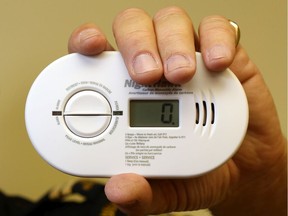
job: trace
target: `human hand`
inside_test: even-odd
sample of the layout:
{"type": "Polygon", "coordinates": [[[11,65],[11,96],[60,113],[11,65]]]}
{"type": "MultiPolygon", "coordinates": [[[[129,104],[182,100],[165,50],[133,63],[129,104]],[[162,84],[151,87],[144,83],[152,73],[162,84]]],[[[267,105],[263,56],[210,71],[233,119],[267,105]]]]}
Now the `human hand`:
{"type": "MultiPolygon", "coordinates": [[[[215,72],[220,71],[229,67],[235,74],[241,83],[246,93],[249,105],[249,123],[247,133],[240,148],[233,158],[217,169],[200,177],[185,179],[147,179],[135,174],[123,174],[114,176],[107,182],[105,190],[107,197],[126,213],[130,215],[154,214],[174,211],[193,210],[203,208],[211,208],[214,213],[222,215],[284,215],[285,207],[285,193],[286,140],[282,133],[273,100],[260,72],[256,66],[250,59],[241,45],[236,46],[235,39],[235,29],[231,26],[226,18],[219,16],[212,16],[204,18],[199,27],[197,36],[191,20],[184,10],[174,7],[159,10],[152,19],[143,11],[139,9],[128,9],[119,14],[115,19],[113,26],[113,30],[118,48],[122,55],[131,77],[136,81],[143,84],[155,83],[164,75],[171,83],[184,83],[190,80],[195,72],[195,51],[200,51],[207,68],[215,72]]],[[[77,52],[87,55],[94,55],[113,48],[98,27],[93,24],[86,24],[73,31],[69,41],[69,52],[77,52]]]]}

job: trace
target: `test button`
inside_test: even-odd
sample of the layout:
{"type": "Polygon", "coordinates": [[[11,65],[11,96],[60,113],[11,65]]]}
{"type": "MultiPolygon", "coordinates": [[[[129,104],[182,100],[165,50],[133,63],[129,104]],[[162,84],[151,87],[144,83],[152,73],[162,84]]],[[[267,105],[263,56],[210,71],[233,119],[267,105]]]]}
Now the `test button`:
{"type": "Polygon", "coordinates": [[[110,123],[112,115],[112,113],[110,105],[106,98],[101,94],[95,91],[91,90],[84,90],[74,94],[73,96],[69,98],[64,109],[64,113],[63,114],[65,122],[70,131],[74,133],[75,135],[86,138],[90,138],[95,137],[99,135],[106,130],[110,123]]]}

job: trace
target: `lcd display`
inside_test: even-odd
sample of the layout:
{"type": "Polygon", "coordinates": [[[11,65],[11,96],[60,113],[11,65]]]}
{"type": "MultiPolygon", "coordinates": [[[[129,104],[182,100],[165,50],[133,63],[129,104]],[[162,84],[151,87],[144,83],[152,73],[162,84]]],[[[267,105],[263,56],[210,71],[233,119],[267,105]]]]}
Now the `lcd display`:
{"type": "Polygon", "coordinates": [[[130,126],[133,127],[179,127],[179,100],[130,100],[130,126]]]}

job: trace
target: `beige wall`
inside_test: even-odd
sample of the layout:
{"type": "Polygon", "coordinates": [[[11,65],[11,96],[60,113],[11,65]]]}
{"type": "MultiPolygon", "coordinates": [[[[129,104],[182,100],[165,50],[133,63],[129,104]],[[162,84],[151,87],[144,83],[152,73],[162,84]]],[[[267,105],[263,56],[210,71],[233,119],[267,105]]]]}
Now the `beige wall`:
{"type": "Polygon", "coordinates": [[[134,1],[114,1],[108,0],[104,1],[88,0],[79,1],[75,0],[48,1],[30,0],[26,1],[16,0],[0,0],[0,171],[0,189],[12,194],[21,194],[32,198],[36,198],[53,185],[66,182],[70,177],[55,170],[46,164],[36,153],[30,143],[27,136],[24,123],[24,106],[27,93],[36,76],[48,63],[66,53],[67,40],[72,30],[82,23],[91,21],[99,24],[112,41],[111,24],[114,16],[122,9],[134,6],[146,9],[151,15],[161,7],[171,5],[177,5],[186,9],[193,19],[196,27],[203,16],[214,14],[220,14],[238,22],[241,27],[242,33],[241,43],[246,47],[251,57],[261,69],[275,99],[281,120],[283,131],[286,131],[287,85],[287,52],[287,39],[286,0],[271,1],[255,0],[250,1],[230,0],[217,0],[187,1],[182,0],[134,1]]]}

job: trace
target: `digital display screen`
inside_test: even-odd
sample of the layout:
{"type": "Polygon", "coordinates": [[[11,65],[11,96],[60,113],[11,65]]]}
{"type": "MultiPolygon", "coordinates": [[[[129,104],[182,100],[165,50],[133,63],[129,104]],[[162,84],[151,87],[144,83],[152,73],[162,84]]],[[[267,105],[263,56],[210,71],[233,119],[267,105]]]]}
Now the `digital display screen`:
{"type": "Polygon", "coordinates": [[[179,100],[130,100],[130,126],[133,127],[179,127],[179,100]]]}

